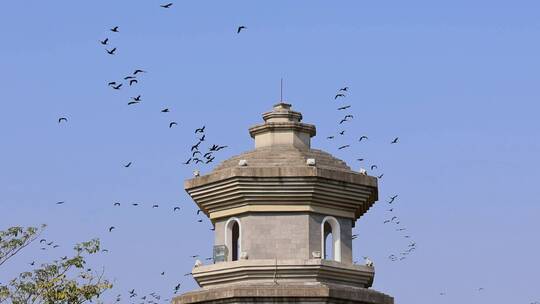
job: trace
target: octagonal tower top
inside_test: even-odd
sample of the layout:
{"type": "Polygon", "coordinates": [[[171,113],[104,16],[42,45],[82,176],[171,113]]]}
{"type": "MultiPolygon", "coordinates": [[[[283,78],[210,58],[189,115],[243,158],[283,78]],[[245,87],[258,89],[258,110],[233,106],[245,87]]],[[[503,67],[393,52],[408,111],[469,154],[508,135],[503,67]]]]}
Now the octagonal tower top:
{"type": "Polygon", "coordinates": [[[316,136],[316,129],[314,125],[302,123],[302,113],[291,110],[291,105],[286,103],[281,102],[273,106],[273,110],[263,114],[264,123],[253,127],[249,129],[251,137],[255,139],[255,148],[260,148],[269,146],[284,145],[292,145],[300,149],[309,149],[311,137],[316,136]]]}

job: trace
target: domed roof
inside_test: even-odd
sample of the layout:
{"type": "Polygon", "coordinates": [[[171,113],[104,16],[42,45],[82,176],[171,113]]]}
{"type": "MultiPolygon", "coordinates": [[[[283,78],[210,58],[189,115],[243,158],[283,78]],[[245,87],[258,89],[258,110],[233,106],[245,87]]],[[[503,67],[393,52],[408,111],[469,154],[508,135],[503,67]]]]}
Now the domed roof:
{"type": "Polygon", "coordinates": [[[305,149],[296,147],[292,145],[276,145],[272,146],[261,147],[241,154],[228,159],[219,164],[214,170],[215,171],[236,167],[239,167],[239,160],[246,160],[249,167],[309,167],[307,164],[307,159],[315,159],[315,166],[321,168],[352,172],[349,166],[343,161],[326,152],[315,149],[305,149]]]}

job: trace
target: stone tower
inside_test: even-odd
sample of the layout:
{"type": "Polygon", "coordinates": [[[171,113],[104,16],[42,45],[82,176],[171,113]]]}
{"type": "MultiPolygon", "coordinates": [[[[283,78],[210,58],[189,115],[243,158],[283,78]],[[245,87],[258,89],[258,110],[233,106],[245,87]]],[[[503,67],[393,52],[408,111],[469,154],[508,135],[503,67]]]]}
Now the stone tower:
{"type": "Polygon", "coordinates": [[[393,304],[392,297],[370,289],[374,278],[374,267],[353,264],[352,241],[352,230],[356,220],[368,210],[378,198],[377,178],[353,171],[342,161],[323,151],[311,149],[310,140],[317,133],[314,125],[302,123],[302,114],[291,110],[291,104],[279,103],[269,112],[263,114],[264,123],[248,129],[255,142],[255,149],[224,161],[208,174],[185,181],[185,189],[201,209],[210,219],[215,227],[214,263],[209,265],[197,265],[191,272],[201,289],[175,297],[172,304],[199,303],[337,303],[393,304]]]}

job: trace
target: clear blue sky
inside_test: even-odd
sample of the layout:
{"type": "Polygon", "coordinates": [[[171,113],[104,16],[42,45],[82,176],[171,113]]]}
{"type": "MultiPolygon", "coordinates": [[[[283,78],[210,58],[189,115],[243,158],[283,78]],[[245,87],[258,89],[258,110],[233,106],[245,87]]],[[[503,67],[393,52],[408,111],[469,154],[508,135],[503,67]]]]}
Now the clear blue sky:
{"type": "Polygon", "coordinates": [[[155,291],[168,298],[177,282],[183,282],[182,292],[195,288],[195,283],[184,275],[194,266],[190,255],[210,256],[212,241],[209,221],[197,223],[196,207],[183,190],[183,180],[191,176],[192,166],[182,165],[195,138],[192,130],[206,124],[208,142],[230,146],[219,155],[220,160],[253,148],[247,131],[279,99],[279,78],[285,78],[285,99],[304,114],[305,122],[317,124],[318,132],[313,145],[347,161],[355,169],[377,163],[379,169],[372,174],[385,174],[380,183],[380,202],[359,221],[354,232],[361,234],[354,244],[355,257],[369,255],[375,262],[377,272],[374,288],[395,296],[397,303],[529,303],[539,299],[540,213],[540,141],[540,56],[540,3],[536,1],[418,1],[178,1],[167,11],[155,0],[30,1],[3,1],[0,5],[0,152],[0,226],[49,224],[46,236],[62,246],[44,253],[36,246],[10,263],[0,274],[2,283],[18,271],[26,270],[30,261],[42,262],[70,253],[71,244],[99,236],[110,252],[96,260],[117,283],[111,297],[134,288],[141,294],[155,291]],[[407,246],[406,238],[383,220],[389,218],[387,199],[398,193],[394,211],[418,245],[418,250],[404,261],[392,262],[386,258],[407,246]],[[121,79],[137,68],[148,70],[138,85],[115,92],[106,83],[121,79]],[[348,104],[355,119],[346,126],[346,134],[333,141],[324,139],[340,130],[337,106],[348,104]],[[118,53],[110,57],[98,41],[107,37],[118,53]],[[335,102],[333,96],[342,85],[351,87],[347,98],[335,102]],[[139,105],[127,106],[129,98],[141,94],[143,101],[139,105]],[[352,143],[352,149],[337,151],[338,144],[352,143]],[[357,143],[359,135],[369,135],[368,142],[357,143]],[[235,34],[238,25],[248,26],[240,35],[235,34]],[[172,120],[179,122],[177,128],[167,128],[172,120]],[[107,31],[118,24],[121,33],[107,31]],[[399,135],[399,145],[388,144],[399,135]],[[173,206],[181,206],[181,212],[172,213],[173,206]],[[112,234],[106,230],[112,225],[118,227],[112,234]],[[70,120],[58,125],[61,115],[70,120]],[[366,158],[364,165],[354,160],[360,157],[366,158]],[[166,106],[172,113],[159,113],[166,106]],[[131,161],[130,169],[122,166],[131,161]]]}

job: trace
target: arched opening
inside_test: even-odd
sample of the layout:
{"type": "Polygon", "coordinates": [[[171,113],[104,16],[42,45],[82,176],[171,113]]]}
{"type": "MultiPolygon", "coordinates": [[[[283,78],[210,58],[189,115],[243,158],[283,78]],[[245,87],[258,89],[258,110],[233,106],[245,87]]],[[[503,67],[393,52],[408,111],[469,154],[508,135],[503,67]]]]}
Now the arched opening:
{"type": "Polygon", "coordinates": [[[340,227],[339,223],[336,218],[328,216],[323,219],[321,226],[321,250],[323,259],[334,260],[340,262],[341,260],[341,246],[340,231],[340,227]]]}
{"type": "Polygon", "coordinates": [[[225,244],[227,248],[228,252],[228,256],[227,261],[235,261],[239,260],[241,249],[241,225],[239,219],[235,218],[230,218],[226,223],[225,228],[226,226],[225,233],[225,244]]]}
{"type": "Polygon", "coordinates": [[[239,256],[239,226],[238,222],[234,221],[232,227],[232,254],[232,261],[234,261],[238,260],[239,256]]]}
{"type": "Polygon", "coordinates": [[[333,260],[334,258],[334,247],[333,240],[334,238],[332,233],[332,229],[329,223],[325,221],[324,226],[324,245],[323,243],[324,249],[324,254],[323,258],[333,260]]]}

